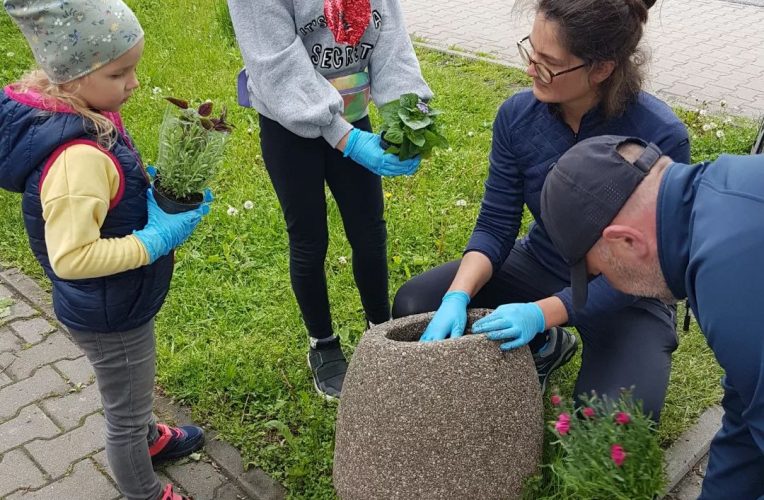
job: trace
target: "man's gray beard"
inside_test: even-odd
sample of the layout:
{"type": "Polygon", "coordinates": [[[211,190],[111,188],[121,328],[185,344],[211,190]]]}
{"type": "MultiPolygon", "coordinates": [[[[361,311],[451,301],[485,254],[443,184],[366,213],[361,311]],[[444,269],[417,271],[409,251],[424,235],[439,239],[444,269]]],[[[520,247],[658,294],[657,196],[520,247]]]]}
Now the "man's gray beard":
{"type": "Polygon", "coordinates": [[[620,283],[628,283],[627,288],[620,290],[629,294],[641,297],[655,298],[667,304],[675,304],[678,300],[671,292],[661,271],[659,262],[657,261],[634,267],[630,267],[624,266],[621,262],[614,259],[611,253],[606,251],[608,264],[620,283]]]}

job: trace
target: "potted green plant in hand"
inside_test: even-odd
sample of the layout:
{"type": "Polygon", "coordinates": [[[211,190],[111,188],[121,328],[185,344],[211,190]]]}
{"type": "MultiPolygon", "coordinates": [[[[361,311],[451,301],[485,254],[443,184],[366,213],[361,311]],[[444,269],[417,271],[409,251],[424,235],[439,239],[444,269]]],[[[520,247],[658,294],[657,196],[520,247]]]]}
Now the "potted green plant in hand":
{"type": "Polygon", "coordinates": [[[446,139],[440,132],[435,119],[442,112],[432,108],[414,93],[409,93],[401,96],[398,100],[389,102],[381,107],[379,111],[383,121],[381,128],[382,141],[381,146],[389,153],[398,155],[400,160],[405,160],[420,154],[423,158],[428,157],[434,147],[449,147],[446,139]]]}
{"type": "Polygon", "coordinates": [[[204,201],[203,189],[208,185],[223,158],[224,145],[232,128],[226,121],[226,112],[225,107],[218,118],[211,117],[214,103],[207,101],[196,108],[190,107],[189,102],[168,96],[169,103],[160,130],[159,152],[156,163],[157,173],[152,185],[156,202],[166,213],[178,213],[195,209],[204,201]]]}

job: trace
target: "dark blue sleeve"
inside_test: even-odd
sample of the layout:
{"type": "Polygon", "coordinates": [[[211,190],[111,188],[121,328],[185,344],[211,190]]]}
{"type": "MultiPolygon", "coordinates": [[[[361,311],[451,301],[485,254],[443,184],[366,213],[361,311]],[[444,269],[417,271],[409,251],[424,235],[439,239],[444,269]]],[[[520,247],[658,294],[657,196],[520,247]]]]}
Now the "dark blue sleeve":
{"type": "Polygon", "coordinates": [[[492,263],[496,270],[508,256],[517,236],[521,222],[524,202],[523,193],[523,175],[511,147],[511,120],[512,98],[503,104],[494,122],[492,144],[489,160],[489,171],[479,215],[471,237],[464,252],[476,251],[484,254],[492,263]]]}
{"type": "Polygon", "coordinates": [[[614,289],[609,283],[604,276],[600,276],[590,282],[588,286],[587,302],[584,308],[577,310],[573,308],[571,287],[567,287],[554,295],[562,301],[566,309],[568,316],[567,325],[574,326],[583,319],[594,317],[606,313],[611,313],[631,305],[638,301],[638,298],[621,292],[614,289]]]}

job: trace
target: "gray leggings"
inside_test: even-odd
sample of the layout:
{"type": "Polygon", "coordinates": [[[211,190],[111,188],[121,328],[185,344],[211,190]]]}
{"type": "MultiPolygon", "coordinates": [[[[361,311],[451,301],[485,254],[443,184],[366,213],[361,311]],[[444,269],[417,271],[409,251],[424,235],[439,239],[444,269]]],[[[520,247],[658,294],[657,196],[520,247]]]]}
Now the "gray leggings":
{"type": "Polygon", "coordinates": [[[110,467],[122,494],[130,500],[154,500],[160,496],[161,484],[153,469],[148,447],[157,437],[157,431],[152,411],[156,353],[153,320],[135,329],[123,332],[103,333],[70,330],[73,339],[85,353],[94,369],[104,409],[106,424],[106,451],[110,467]]]}

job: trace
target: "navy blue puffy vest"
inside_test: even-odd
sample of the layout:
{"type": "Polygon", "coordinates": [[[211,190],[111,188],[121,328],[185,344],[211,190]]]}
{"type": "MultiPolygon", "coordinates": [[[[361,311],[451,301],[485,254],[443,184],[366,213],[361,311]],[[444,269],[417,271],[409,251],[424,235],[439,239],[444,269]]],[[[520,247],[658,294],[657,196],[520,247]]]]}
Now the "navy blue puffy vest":
{"type": "MultiPolygon", "coordinates": [[[[168,291],[173,269],[173,254],[161,258],[151,265],[101,278],[73,280],[59,279],[50,267],[45,240],[39,182],[48,160],[63,146],[74,141],[95,141],[95,137],[85,129],[83,119],[78,115],[47,110],[40,100],[28,95],[18,96],[8,86],[0,95],[0,188],[22,193],[22,212],[32,251],[52,282],[54,309],[59,320],[68,327],[79,330],[105,333],[133,329],[149,321],[160,309],[168,291]]],[[[139,156],[125,132],[119,138],[110,151],[123,173],[121,195],[112,204],[101,228],[101,238],[117,238],[131,234],[134,230],[143,228],[147,222],[146,191],[149,184],[139,156]]]]}

